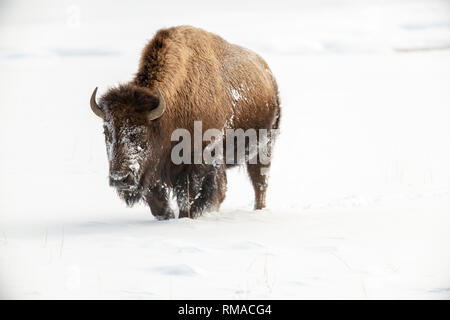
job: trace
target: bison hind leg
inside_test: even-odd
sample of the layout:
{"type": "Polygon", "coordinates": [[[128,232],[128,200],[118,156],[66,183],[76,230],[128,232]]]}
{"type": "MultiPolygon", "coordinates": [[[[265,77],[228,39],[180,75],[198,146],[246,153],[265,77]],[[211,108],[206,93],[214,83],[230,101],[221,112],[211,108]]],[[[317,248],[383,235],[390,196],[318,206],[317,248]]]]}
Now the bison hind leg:
{"type": "Polygon", "coordinates": [[[271,162],[272,148],[273,141],[270,139],[264,141],[260,141],[258,147],[259,153],[252,158],[248,161],[246,165],[248,174],[250,178],[254,191],[255,196],[254,209],[257,210],[262,209],[266,207],[266,193],[268,186],[269,171],[271,162]],[[260,157],[264,154],[264,160],[260,157]]]}
{"type": "Polygon", "coordinates": [[[257,210],[262,209],[266,207],[266,193],[268,185],[268,176],[270,165],[256,164],[251,164],[247,163],[247,170],[254,189],[255,197],[254,209],[257,210]]]}
{"type": "Polygon", "coordinates": [[[254,209],[257,210],[262,209],[266,207],[266,193],[268,186],[269,171],[271,163],[273,146],[278,135],[280,116],[279,106],[268,129],[269,135],[266,137],[258,137],[257,147],[258,153],[251,158],[249,157],[246,164],[247,170],[248,173],[253,186],[255,197],[254,209]]]}

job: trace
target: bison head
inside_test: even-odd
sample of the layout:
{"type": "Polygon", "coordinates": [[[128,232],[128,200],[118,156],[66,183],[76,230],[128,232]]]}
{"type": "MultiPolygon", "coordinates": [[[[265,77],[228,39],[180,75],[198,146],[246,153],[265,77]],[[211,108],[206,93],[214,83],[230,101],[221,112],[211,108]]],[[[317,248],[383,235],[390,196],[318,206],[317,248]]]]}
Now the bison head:
{"type": "Polygon", "coordinates": [[[100,100],[98,105],[95,98],[97,87],[91,97],[91,110],[104,121],[104,131],[107,154],[109,162],[109,179],[110,185],[116,188],[121,198],[130,206],[141,200],[144,187],[145,175],[150,173],[151,169],[156,167],[159,160],[152,147],[152,126],[155,120],[162,116],[165,110],[165,101],[158,88],[155,95],[150,89],[127,85],[123,85],[116,88],[110,89],[100,100]]]}

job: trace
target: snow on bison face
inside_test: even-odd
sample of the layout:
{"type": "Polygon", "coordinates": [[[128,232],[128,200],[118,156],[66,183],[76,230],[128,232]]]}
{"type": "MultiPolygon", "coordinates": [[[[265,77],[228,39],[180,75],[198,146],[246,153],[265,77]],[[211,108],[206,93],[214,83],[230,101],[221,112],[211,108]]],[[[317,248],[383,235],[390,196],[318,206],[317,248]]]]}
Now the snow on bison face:
{"type": "Polygon", "coordinates": [[[131,86],[120,86],[108,91],[102,98],[99,106],[95,101],[96,89],[91,98],[91,107],[95,114],[104,120],[104,131],[106,147],[109,164],[109,184],[115,188],[120,196],[130,207],[142,198],[144,177],[148,166],[154,165],[158,159],[152,159],[149,128],[152,121],[162,116],[165,109],[165,101],[158,89],[157,97],[146,90],[131,86]]]}
{"type": "Polygon", "coordinates": [[[109,179],[110,185],[116,188],[120,196],[126,201],[127,205],[132,205],[140,199],[142,194],[142,182],[143,173],[146,161],[150,154],[150,149],[147,142],[147,128],[142,125],[130,125],[130,120],[128,119],[121,124],[117,124],[118,120],[112,119],[104,122],[104,130],[106,146],[109,163],[109,179]]]}

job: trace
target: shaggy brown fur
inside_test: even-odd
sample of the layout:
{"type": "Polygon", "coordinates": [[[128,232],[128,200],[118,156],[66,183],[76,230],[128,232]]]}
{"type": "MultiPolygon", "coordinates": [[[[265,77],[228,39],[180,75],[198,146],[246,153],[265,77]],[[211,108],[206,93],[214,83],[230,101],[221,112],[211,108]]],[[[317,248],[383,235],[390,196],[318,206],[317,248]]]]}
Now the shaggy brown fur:
{"type": "MultiPolygon", "coordinates": [[[[217,209],[225,198],[226,184],[226,164],[216,167],[209,165],[174,165],[170,158],[172,147],[177,143],[170,141],[171,133],[178,128],[184,128],[193,133],[194,120],[202,121],[203,132],[209,128],[254,129],[277,129],[279,125],[280,109],[276,82],[266,62],[257,54],[240,46],[231,44],[218,36],[188,25],[159,30],[143,50],[137,74],[131,82],[108,91],[99,102],[105,113],[106,132],[110,128],[115,133],[105,132],[108,143],[115,143],[110,160],[110,173],[126,177],[131,161],[127,155],[127,144],[120,141],[127,132],[124,128],[145,126],[146,137],[128,137],[126,141],[139,140],[145,150],[139,158],[139,169],[134,174],[134,183],[138,186],[130,193],[122,194],[130,205],[142,197],[146,200],[155,216],[162,219],[172,218],[174,214],[168,205],[168,190],[174,190],[180,210],[180,217],[188,216],[195,217],[205,210],[217,209]],[[165,99],[167,107],[162,117],[146,124],[145,113],[159,105],[155,88],[159,88],[165,99]],[[187,190],[189,183],[189,201],[187,190]]],[[[265,208],[265,195],[267,187],[267,175],[261,173],[270,166],[258,163],[246,166],[255,191],[255,209],[265,208]]]]}

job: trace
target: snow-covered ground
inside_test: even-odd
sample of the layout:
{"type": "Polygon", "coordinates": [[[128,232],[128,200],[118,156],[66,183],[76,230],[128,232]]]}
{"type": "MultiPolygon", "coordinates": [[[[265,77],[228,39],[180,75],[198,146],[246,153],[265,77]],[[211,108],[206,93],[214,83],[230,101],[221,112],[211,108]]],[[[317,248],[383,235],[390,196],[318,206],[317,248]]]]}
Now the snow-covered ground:
{"type": "Polygon", "coordinates": [[[450,49],[450,2],[433,0],[389,1],[255,1],[198,2],[151,1],[119,3],[76,1],[13,1],[0,4],[0,298],[133,298],[156,299],[227,298],[450,298],[450,49]],[[155,221],[145,206],[127,209],[107,183],[107,162],[101,123],[91,112],[88,101],[95,85],[102,92],[110,86],[129,80],[136,71],[140,50],[158,28],[188,23],[218,33],[228,40],[258,51],[267,61],[278,79],[283,107],[281,135],[275,150],[266,211],[252,212],[253,192],[243,169],[230,170],[227,198],[221,210],[194,220],[155,221]]]}

